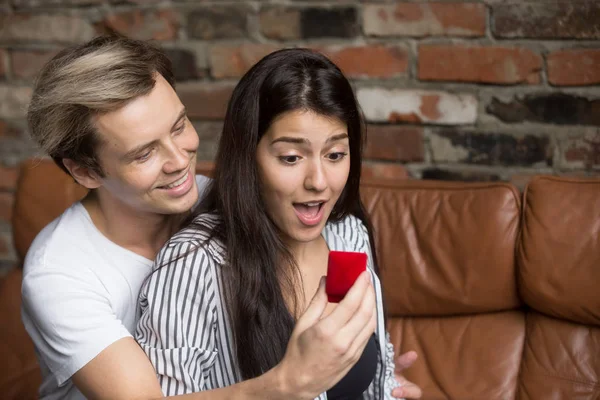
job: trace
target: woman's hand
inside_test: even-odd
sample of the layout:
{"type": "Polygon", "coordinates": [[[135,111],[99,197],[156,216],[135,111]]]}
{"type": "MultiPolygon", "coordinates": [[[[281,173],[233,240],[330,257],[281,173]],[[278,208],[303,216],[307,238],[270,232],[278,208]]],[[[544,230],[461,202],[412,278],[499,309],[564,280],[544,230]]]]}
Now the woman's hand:
{"type": "Polygon", "coordinates": [[[275,369],[278,369],[279,382],[291,398],[312,399],[333,386],[343,378],[360,357],[366,344],[376,328],[376,309],[375,296],[369,272],[363,272],[345,297],[329,315],[322,317],[328,302],[323,277],[320,282],[319,287],[309,306],[298,321],[289,341],[285,356],[275,369]]]}
{"type": "Polygon", "coordinates": [[[422,391],[419,386],[407,380],[401,373],[405,369],[410,367],[417,359],[417,353],[413,351],[409,351],[396,358],[395,363],[395,378],[402,386],[395,388],[392,392],[392,396],[396,398],[417,399],[421,398],[422,394],[422,391]]]}

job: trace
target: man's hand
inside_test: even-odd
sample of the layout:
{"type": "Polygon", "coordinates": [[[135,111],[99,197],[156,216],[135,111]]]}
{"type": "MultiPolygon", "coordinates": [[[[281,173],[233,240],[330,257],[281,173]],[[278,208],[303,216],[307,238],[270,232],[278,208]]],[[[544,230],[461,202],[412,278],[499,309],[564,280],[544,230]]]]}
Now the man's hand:
{"type": "Polygon", "coordinates": [[[396,358],[395,363],[395,378],[401,385],[400,387],[396,388],[392,391],[392,396],[396,398],[417,399],[421,398],[422,392],[419,386],[409,381],[402,375],[402,371],[411,366],[417,360],[417,353],[414,351],[409,351],[396,358]]]}

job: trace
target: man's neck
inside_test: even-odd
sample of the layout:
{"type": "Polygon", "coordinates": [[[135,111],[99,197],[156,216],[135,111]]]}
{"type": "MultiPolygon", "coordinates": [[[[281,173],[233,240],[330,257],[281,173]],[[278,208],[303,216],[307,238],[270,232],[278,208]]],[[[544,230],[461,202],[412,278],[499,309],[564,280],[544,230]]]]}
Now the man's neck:
{"type": "Polygon", "coordinates": [[[176,231],[184,216],[180,215],[166,215],[137,210],[115,199],[92,192],[82,202],[97,229],[110,240],[118,245],[144,257],[153,260],[160,249],[176,231]]]}

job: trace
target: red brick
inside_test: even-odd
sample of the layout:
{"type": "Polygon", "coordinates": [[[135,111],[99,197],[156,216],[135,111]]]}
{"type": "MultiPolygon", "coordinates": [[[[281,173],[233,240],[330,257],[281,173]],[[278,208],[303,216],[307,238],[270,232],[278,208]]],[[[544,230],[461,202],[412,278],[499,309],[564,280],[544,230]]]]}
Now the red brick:
{"type": "Polygon", "coordinates": [[[242,45],[215,45],[210,48],[209,53],[211,73],[214,78],[236,78],[240,77],[257,62],[266,55],[278,49],[278,46],[263,44],[244,44],[242,45]]]}
{"type": "Polygon", "coordinates": [[[381,4],[365,5],[363,12],[363,23],[365,34],[375,36],[413,36],[417,37],[430,36],[458,36],[471,37],[484,36],[486,28],[486,5],[480,4],[457,2],[449,3],[443,2],[413,3],[404,2],[396,4],[381,4]]]}
{"type": "Polygon", "coordinates": [[[410,177],[409,173],[404,166],[397,164],[375,163],[369,162],[365,162],[362,166],[362,178],[367,178],[390,179],[395,180],[402,179],[406,179],[410,177]]]}
{"type": "Polygon", "coordinates": [[[171,9],[160,9],[158,10],[136,10],[114,14],[110,15],[103,20],[100,27],[106,30],[116,32],[136,39],[147,40],[171,40],[176,39],[180,23],[177,15],[171,9]]]}
{"type": "Polygon", "coordinates": [[[16,50],[11,53],[11,67],[14,78],[32,78],[36,76],[43,65],[53,57],[58,52],[54,51],[38,51],[16,50]]]}
{"type": "Polygon", "coordinates": [[[37,42],[43,42],[78,43],[92,39],[96,33],[91,23],[83,17],[54,14],[50,15],[34,15],[21,13],[9,15],[2,20],[2,27],[0,30],[0,41],[37,42]]]}
{"type": "Polygon", "coordinates": [[[502,38],[514,38],[557,39],[561,38],[580,39],[600,39],[600,25],[598,21],[600,17],[600,4],[594,0],[578,0],[576,1],[530,1],[516,2],[501,1],[492,6],[491,25],[494,36],[502,38]]]}
{"type": "Polygon", "coordinates": [[[269,39],[282,40],[299,39],[301,36],[300,13],[299,9],[276,7],[261,10],[259,16],[260,30],[263,35],[269,39]]]}
{"type": "Polygon", "coordinates": [[[354,46],[339,48],[330,47],[322,49],[323,53],[327,55],[332,61],[338,65],[345,75],[351,78],[361,78],[365,77],[374,78],[389,78],[406,75],[408,68],[408,63],[409,57],[407,49],[401,46],[375,45],[367,45],[363,46],[354,46]]]}
{"type": "Polygon", "coordinates": [[[5,190],[14,191],[16,185],[18,174],[18,169],[15,167],[7,167],[0,164],[0,190],[5,190]]]}
{"type": "Polygon", "coordinates": [[[18,86],[0,85],[0,118],[13,119],[20,119],[26,116],[27,105],[31,99],[32,88],[27,86],[18,86]]]}
{"type": "Polygon", "coordinates": [[[10,223],[12,217],[14,198],[14,194],[7,192],[0,192],[0,222],[10,223]]]}
{"type": "Polygon", "coordinates": [[[14,124],[10,124],[3,120],[0,120],[0,138],[6,137],[7,138],[16,138],[22,135],[22,129],[18,126],[14,124]]]}
{"type": "Polygon", "coordinates": [[[446,125],[471,124],[476,122],[477,118],[478,101],[476,97],[470,94],[412,89],[391,89],[384,87],[362,87],[357,89],[357,97],[366,119],[371,122],[390,122],[427,123],[446,125]]]}
{"type": "Polygon", "coordinates": [[[185,106],[189,117],[204,120],[222,120],[225,115],[228,102],[234,87],[229,85],[198,83],[191,83],[189,84],[182,84],[177,86],[177,91],[182,102],[185,106]]]}
{"type": "Polygon", "coordinates": [[[418,76],[420,80],[442,81],[474,82],[504,84],[529,83],[534,84],[540,82],[540,72],[542,68],[542,59],[540,55],[528,49],[523,48],[494,46],[434,45],[420,45],[419,50],[419,63],[418,76]]]}
{"type": "Polygon", "coordinates": [[[564,138],[560,138],[561,160],[561,166],[567,168],[583,168],[591,170],[600,167],[600,133],[592,129],[583,133],[572,134],[564,138]]]}
{"type": "Polygon", "coordinates": [[[547,59],[548,79],[551,84],[561,86],[592,85],[600,83],[600,49],[572,49],[568,50],[555,51],[549,54],[547,59]]]}
{"type": "Polygon", "coordinates": [[[5,50],[1,49],[0,50],[0,79],[3,79],[5,76],[5,64],[6,54],[5,50]]]}
{"type": "Polygon", "coordinates": [[[367,143],[365,148],[363,158],[372,159],[405,162],[423,161],[424,157],[423,134],[423,129],[420,127],[413,127],[398,125],[369,125],[367,128],[367,143]]]}

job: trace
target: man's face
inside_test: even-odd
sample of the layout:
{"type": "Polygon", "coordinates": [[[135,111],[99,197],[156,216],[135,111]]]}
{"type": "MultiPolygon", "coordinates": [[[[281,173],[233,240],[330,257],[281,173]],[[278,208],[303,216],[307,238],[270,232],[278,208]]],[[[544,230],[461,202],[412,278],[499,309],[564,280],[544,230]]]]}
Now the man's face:
{"type": "Polygon", "coordinates": [[[174,90],[162,76],[157,73],[156,84],[149,94],[135,99],[120,109],[97,117],[95,121],[102,142],[99,146],[97,156],[105,176],[100,179],[101,185],[98,189],[102,197],[138,212],[148,212],[158,214],[175,214],[187,211],[194,205],[198,198],[195,176],[196,153],[199,142],[197,133],[185,114],[185,109],[174,90]]]}

